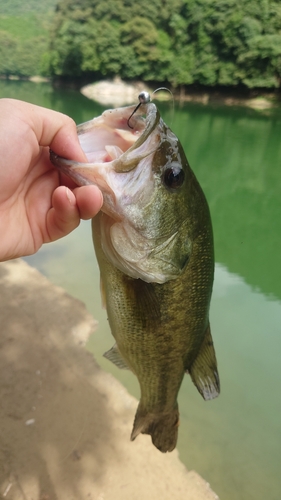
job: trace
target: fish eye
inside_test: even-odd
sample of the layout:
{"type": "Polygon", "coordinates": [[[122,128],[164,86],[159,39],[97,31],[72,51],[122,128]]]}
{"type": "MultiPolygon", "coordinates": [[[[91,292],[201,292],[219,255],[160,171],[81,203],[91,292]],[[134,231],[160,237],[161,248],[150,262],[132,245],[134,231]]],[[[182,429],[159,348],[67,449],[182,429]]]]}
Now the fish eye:
{"type": "Polygon", "coordinates": [[[176,164],[171,166],[166,169],[163,175],[163,181],[166,187],[172,189],[177,189],[181,187],[184,181],[185,176],[183,170],[179,164],[176,164]]]}

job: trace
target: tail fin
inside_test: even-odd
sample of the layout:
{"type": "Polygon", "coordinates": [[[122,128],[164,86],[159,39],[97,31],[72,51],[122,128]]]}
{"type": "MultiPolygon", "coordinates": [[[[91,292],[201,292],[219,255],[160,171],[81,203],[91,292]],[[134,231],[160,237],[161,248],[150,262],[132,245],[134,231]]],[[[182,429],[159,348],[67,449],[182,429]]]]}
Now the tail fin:
{"type": "Polygon", "coordinates": [[[170,452],[176,447],[177,441],[179,421],[179,416],[178,405],[168,413],[163,413],[157,414],[149,413],[142,409],[140,404],[138,407],[131,436],[132,441],[141,433],[151,435],[152,441],[156,448],[157,448],[164,453],[169,451],[170,452]]]}

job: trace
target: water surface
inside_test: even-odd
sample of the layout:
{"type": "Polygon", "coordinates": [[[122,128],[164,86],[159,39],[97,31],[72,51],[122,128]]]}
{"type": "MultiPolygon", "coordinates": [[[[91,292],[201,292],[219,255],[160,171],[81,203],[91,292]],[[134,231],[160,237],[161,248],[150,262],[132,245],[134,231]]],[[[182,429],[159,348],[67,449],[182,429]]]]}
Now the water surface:
{"type": "MultiPolygon", "coordinates": [[[[216,270],[211,312],[211,326],[218,359],[222,390],[220,397],[212,402],[204,402],[186,375],[179,396],[181,419],[178,446],[181,459],[189,469],[195,469],[207,480],[222,499],[235,500],[281,500],[280,466],[281,462],[281,361],[281,268],[280,259],[281,237],[280,225],[281,205],[281,125],[280,110],[263,114],[242,108],[188,104],[181,107],[177,106],[173,117],[168,104],[160,105],[163,116],[182,141],[187,157],[203,188],[209,202],[214,227],[216,258],[216,270]]],[[[86,303],[87,307],[99,321],[99,328],[89,341],[89,347],[102,367],[115,375],[136,396],[140,395],[135,377],[126,371],[120,371],[102,357],[103,352],[111,347],[113,342],[106,319],[106,314],[101,308],[99,289],[99,274],[92,246],[90,224],[84,221],[75,232],[62,240],[45,246],[36,255],[25,259],[57,284],[86,303]]],[[[47,84],[34,84],[30,82],[0,82],[0,96],[18,98],[70,114],[78,124],[100,113],[104,108],[74,91],[54,90],[47,84]]]]}

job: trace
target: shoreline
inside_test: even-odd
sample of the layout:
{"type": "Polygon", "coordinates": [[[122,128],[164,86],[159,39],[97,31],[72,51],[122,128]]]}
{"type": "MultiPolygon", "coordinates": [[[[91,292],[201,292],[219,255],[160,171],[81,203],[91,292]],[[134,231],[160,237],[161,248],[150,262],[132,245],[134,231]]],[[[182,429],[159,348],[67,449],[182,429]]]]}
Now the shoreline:
{"type": "MultiPolygon", "coordinates": [[[[263,91],[260,89],[249,89],[243,93],[240,89],[231,88],[231,89],[191,87],[187,88],[182,87],[172,90],[167,87],[167,92],[160,85],[160,91],[154,94],[153,98],[157,100],[163,101],[171,99],[171,94],[174,100],[180,103],[191,102],[198,103],[203,105],[214,104],[229,106],[237,106],[246,107],[258,111],[274,110],[281,107],[281,93],[276,90],[263,91]]],[[[154,92],[152,84],[147,84],[141,81],[134,81],[128,82],[116,77],[115,78],[102,80],[85,85],[81,87],[74,81],[68,82],[55,82],[56,86],[64,86],[78,89],[84,96],[103,105],[123,106],[135,103],[138,95],[142,90],[148,91],[151,95],[154,92]]],[[[13,81],[29,81],[35,83],[52,83],[51,77],[43,77],[39,75],[23,78],[13,75],[6,77],[0,74],[0,80],[13,81]]],[[[159,86],[155,83],[155,90],[159,86]]]]}
{"type": "MultiPolygon", "coordinates": [[[[273,92],[266,94],[260,94],[256,91],[251,92],[257,96],[246,96],[237,90],[236,94],[227,90],[223,92],[219,89],[209,89],[189,90],[183,89],[172,92],[168,87],[166,92],[161,86],[160,91],[154,94],[153,98],[160,101],[169,100],[172,93],[173,99],[180,103],[189,102],[199,103],[204,105],[211,104],[218,104],[228,106],[238,106],[247,107],[259,111],[269,110],[278,108],[281,104],[281,100],[277,99],[273,92]]],[[[110,105],[119,106],[131,104],[136,101],[136,98],[139,92],[146,89],[152,96],[153,92],[151,86],[139,81],[128,83],[116,77],[114,80],[104,80],[92,83],[82,87],[80,91],[83,95],[104,105],[110,105]]]]}

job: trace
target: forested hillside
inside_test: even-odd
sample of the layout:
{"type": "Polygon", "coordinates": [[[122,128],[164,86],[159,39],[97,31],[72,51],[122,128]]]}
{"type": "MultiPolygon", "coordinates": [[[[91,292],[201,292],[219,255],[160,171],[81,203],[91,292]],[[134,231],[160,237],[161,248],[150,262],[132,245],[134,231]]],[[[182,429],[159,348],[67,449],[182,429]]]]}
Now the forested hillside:
{"type": "MultiPolygon", "coordinates": [[[[148,81],[168,82],[175,87],[197,83],[208,86],[230,86],[242,84],[249,88],[258,87],[275,88],[281,85],[281,0],[143,0],[139,2],[132,0],[59,0],[51,21],[48,44],[41,52],[39,71],[55,76],[100,78],[118,75],[125,79],[139,78],[148,81]]],[[[12,46],[14,35],[0,32],[0,73],[4,72],[1,68],[1,53],[12,46]]],[[[42,38],[38,34],[38,51],[42,38]]],[[[50,8],[51,0],[45,4],[50,8]]]]}
{"type": "Polygon", "coordinates": [[[0,75],[8,76],[12,75],[21,76],[28,76],[50,71],[44,62],[49,49],[50,33],[51,24],[57,0],[0,0],[0,75]]]}

